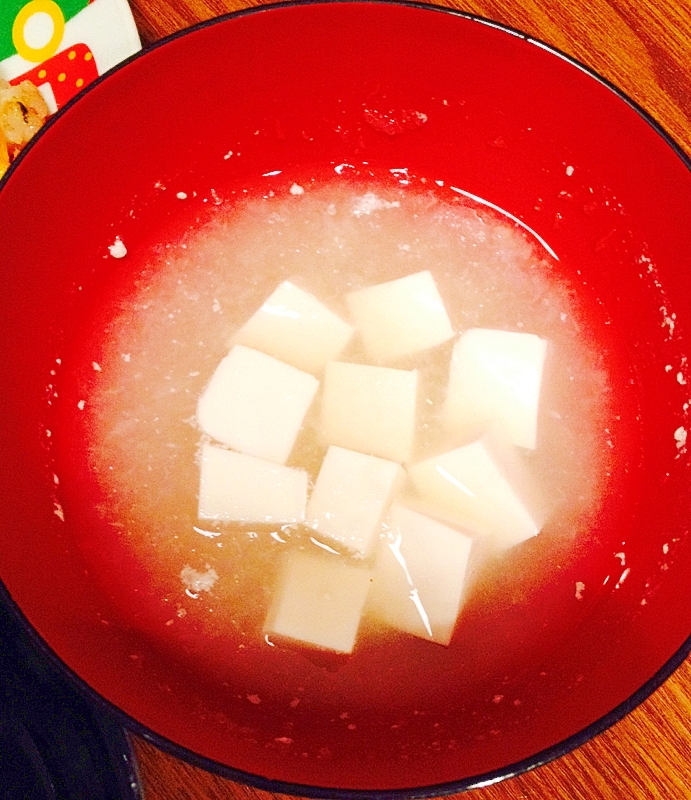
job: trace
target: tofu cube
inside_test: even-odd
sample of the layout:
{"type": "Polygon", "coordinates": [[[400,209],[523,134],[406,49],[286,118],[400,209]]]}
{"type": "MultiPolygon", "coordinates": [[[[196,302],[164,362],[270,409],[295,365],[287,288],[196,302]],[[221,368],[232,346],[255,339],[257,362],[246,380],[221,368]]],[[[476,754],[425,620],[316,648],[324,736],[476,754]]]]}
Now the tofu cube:
{"type": "Polygon", "coordinates": [[[433,278],[428,270],[346,294],[345,298],[353,321],[360,332],[368,359],[376,363],[389,363],[438,345],[452,338],[454,334],[449,318],[433,278]]]}
{"type": "Polygon", "coordinates": [[[256,350],[237,344],[220,363],[199,400],[197,408],[197,420],[200,428],[212,438],[242,453],[284,465],[290,454],[306,414],[320,383],[315,377],[256,350]]]}
{"type": "Polygon", "coordinates": [[[545,514],[539,498],[539,493],[525,467],[510,450],[501,448],[489,434],[472,443],[421,462],[409,468],[408,472],[414,488],[425,509],[434,516],[444,518],[474,533],[491,537],[497,549],[506,549],[537,535],[545,521],[545,514]]]}
{"type": "Polygon", "coordinates": [[[379,543],[367,605],[367,612],[379,621],[407,633],[445,645],[449,643],[456,623],[461,603],[469,560],[474,540],[469,536],[436,520],[400,505],[394,503],[384,525],[388,537],[379,543]]]}
{"type": "Polygon", "coordinates": [[[287,467],[205,443],[201,450],[201,465],[198,515],[200,519],[228,522],[289,524],[302,522],[304,518],[308,491],[309,477],[306,471],[287,467]]]}
{"type": "Polygon", "coordinates": [[[403,483],[405,474],[397,463],[334,446],[328,448],[307,507],[306,524],[329,540],[347,548],[356,555],[363,557],[368,556],[381,530],[381,521],[393,497],[403,483]]]}
{"type": "Polygon", "coordinates": [[[354,329],[309,293],[287,281],[282,283],[237,333],[233,339],[234,343],[245,345],[268,354],[301,370],[316,374],[322,372],[327,361],[334,359],[343,351],[354,333],[354,329]]]}
{"type": "Polygon", "coordinates": [[[530,449],[536,448],[539,399],[547,341],[533,334],[489,329],[471,329],[462,334],[454,347],[451,363],[447,396],[442,412],[442,422],[447,429],[467,440],[482,434],[492,425],[501,425],[509,439],[515,445],[530,449]]]}
{"type": "Polygon", "coordinates": [[[295,552],[289,557],[282,574],[277,593],[267,616],[264,627],[264,634],[279,636],[314,647],[346,654],[352,652],[371,579],[370,571],[349,561],[347,557],[335,555],[319,555],[301,552],[295,552]]]}
{"type": "Polygon", "coordinates": [[[401,463],[411,459],[415,425],[418,372],[391,368],[330,361],[326,366],[321,415],[321,431],[325,442],[401,463]]]}

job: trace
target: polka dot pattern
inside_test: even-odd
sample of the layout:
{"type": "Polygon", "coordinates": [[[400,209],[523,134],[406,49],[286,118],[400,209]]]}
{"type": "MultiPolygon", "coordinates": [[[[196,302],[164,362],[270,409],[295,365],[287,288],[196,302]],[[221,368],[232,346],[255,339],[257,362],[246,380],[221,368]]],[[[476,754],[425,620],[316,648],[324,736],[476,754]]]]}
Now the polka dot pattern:
{"type": "Polygon", "coordinates": [[[92,51],[84,44],[77,44],[57,54],[28,72],[10,82],[15,84],[28,79],[36,85],[49,84],[55,99],[56,107],[60,108],[76,95],[80,89],[92,82],[99,75],[92,51]]]}

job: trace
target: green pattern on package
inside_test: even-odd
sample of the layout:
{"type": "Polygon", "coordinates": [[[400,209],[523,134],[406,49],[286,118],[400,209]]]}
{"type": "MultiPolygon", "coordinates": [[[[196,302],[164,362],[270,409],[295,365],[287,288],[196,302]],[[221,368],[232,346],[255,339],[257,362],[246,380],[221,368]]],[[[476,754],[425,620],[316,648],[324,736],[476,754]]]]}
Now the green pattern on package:
{"type": "Polygon", "coordinates": [[[0,61],[18,52],[13,39],[13,28],[18,15],[26,8],[25,15],[32,11],[37,14],[43,14],[53,18],[57,14],[66,22],[88,5],[88,0],[28,0],[0,0],[0,61]]]}

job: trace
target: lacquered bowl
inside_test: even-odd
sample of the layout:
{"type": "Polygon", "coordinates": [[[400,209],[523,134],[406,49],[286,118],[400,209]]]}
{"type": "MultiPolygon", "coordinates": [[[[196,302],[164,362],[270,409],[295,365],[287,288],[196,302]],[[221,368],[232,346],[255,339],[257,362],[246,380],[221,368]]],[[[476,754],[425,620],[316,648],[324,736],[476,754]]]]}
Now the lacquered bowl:
{"type": "Polygon", "coordinates": [[[428,7],[375,3],[316,3],[266,8],[217,20],[168,39],[108,74],[52,120],[0,184],[3,343],[0,578],[17,608],[44,644],[47,658],[56,658],[84,690],[114,707],[126,725],[178,756],[263,788],[331,798],[376,793],[407,797],[458,791],[515,774],[563,754],[611,725],[650,694],[687,655],[691,646],[691,486],[686,434],[689,424],[686,356],[691,338],[691,173],[682,152],[641,110],[588,70],[522,34],[479,19],[428,7]],[[302,172],[364,163],[447,181],[505,212],[549,246],[574,289],[604,313],[621,346],[617,386],[633,396],[640,422],[637,441],[613,443],[627,463],[627,477],[606,500],[600,523],[610,534],[566,569],[551,591],[572,594],[581,576],[587,588],[572,614],[545,618],[539,646],[519,662],[449,696],[443,731],[408,715],[393,747],[373,723],[354,743],[324,717],[316,723],[294,718],[296,741],[302,724],[322,724],[327,758],[306,757],[251,735],[276,709],[239,706],[227,693],[146,641],[94,579],[75,541],[54,480],[53,431],[63,365],[78,331],[117,265],[107,249],[118,235],[134,253],[174,227],[182,209],[174,188],[200,207],[211,188],[256,183],[275,170],[302,172]]]}

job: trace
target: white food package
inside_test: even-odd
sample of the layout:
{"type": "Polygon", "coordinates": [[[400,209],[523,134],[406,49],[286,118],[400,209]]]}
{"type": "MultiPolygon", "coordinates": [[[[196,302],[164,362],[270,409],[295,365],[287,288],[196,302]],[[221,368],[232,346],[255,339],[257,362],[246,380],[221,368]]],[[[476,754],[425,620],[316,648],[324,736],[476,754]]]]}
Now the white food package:
{"type": "Polygon", "coordinates": [[[233,338],[234,343],[245,345],[268,354],[301,370],[315,374],[322,372],[327,361],[334,359],[342,352],[352,337],[354,329],[312,295],[286,280],[279,286],[237,333],[233,338]]]}
{"type": "Polygon", "coordinates": [[[367,613],[379,621],[398,630],[445,645],[449,643],[457,620],[465,585],[469,561],[474,542],[473,537],[397,503],[392,506],[384,525],[386,535],[379,544],[372,576],[372,585],[367,603],[367,613]]]}
{"type": "Polygon", "coordinates": [[[359,330],[368,359],[377,364],[390,363],[438,345],[453,338],[454,331],[433,277],[429,271],[422,271],[391,281],[348,293],[345,297],[353,322],[359,330]]]}
{"type": "Polygon", "coordinates": [[[270,636],[278,636],[315,647],[345,654],[352,652],[371,579],[370,571],[361,564],[355,564],[347,557],[329,554],[314,554],[298,551],[289,555],[284,567],[273,602],[264,625],[264,633],[270,636]]]}
{"type": "Polygon", "coordinates": [[[321,431],[324,442],[400,463],[410,461],[414,440],[418,375],[416,370],[408,371],[383,367],[331,361],[326,366],[321,414],[321,431]]]}
{"type": "Polygon", "coordinates": [[[291,524],[303,522],[307,500],[309,476],[305,470],[291,468],[205,443],[200,450],[200,481],[198,515],[200,519],[227,522],[291,524]]]}
{"type": "Polygon", "coordinates": [[[346,548],[355,555],[366,558],[369,554],[380,532],[381,521],[394,496],[403,484],[405,473],[397,463],[331,445],[324,459],[308,504],[306,514],[306,524],[327,540],[346,548]]]}
{"type": "Polygon", "coordinates": [[[547,341],[533,334],[500,330],[475,328],[464,332],[456,343],[452,355],[447,393],[441,416],[444,426],[460,438],[467,440],[480,435],[493,426],[501,425],[511,444],[535,450],[537,439],[537,426],[540,391],[547,341]]]}
{"type": "Polygon", "coordinates": [[[212,438],[242,453],[285,465],[319,385],[315,377],[256,350],[237,344],[218,366],[199,400],[196,414],[199,427],[212,438]]]}

